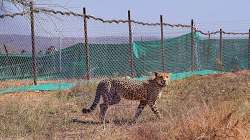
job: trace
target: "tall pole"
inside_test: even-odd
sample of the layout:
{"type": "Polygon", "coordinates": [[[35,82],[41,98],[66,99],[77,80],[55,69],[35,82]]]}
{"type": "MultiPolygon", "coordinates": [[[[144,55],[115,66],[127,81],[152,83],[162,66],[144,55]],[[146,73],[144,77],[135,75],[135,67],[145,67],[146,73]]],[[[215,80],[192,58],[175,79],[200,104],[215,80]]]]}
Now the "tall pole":
{"type": "Polygon", "coordinates": [[[192,18],[191,23],[191,70],[194,71],[195,69],[195,58],[194,51],[195,51],[194,48],[195,50],[194,45],[194,23],[192,18]]]}
{"type": "Polygon", "coordinates": [[[131,21],[131,17],[130,10],[128,10],[128,21],[129,35],[129,41],[128,56],[128,62],[130,66],[131,71],[130,69],[130,74],[133,78],[134,77],[133,64],[132,51],[131,47],[132,49],[132,34],[131,21]]]}
{"type": "Polygon", "coordinates": [[[31,33],[32,49],[32,69],[33,79],[34,85],[37,85],[37,66],[36,55],[35,40],[35,34],[34,23],[34,19],[33,6],[33,2],[30,2],[30,11],[31,27],[31,33]]]}
{"type": "Polygon", "coordinates": [[[83,8],[84,23],[84,40],[85,44],[84,42],[85,48],[86,62],[86,70],[87,68],[86,73],[87,71],[86,75],[86,79],[89,80],[90,78],[90,66],[89,53],[88,38],[87,25],[87,21],[86,10],[87,9],[83,8]]]}
{"type": "Polygon", "coordinates": [[[162,67],[162,71],[165,72],[165,68],[164,57],[164,41],[162,40],[164,40],[163,25],[163,17],[164,16],[160,15],[160,20],[161,34],[161,57],[162,67]]]}
{"type": "Polygon", "coordinates": [[[219,51],[219,60],[222,66],[223,65],[223,61],[222,63],[223,59],[222,61],[222,55],[223,41],[223,34],[222,36],[223,32],[221,28],[220,31],[220,38],[219,51]]]}

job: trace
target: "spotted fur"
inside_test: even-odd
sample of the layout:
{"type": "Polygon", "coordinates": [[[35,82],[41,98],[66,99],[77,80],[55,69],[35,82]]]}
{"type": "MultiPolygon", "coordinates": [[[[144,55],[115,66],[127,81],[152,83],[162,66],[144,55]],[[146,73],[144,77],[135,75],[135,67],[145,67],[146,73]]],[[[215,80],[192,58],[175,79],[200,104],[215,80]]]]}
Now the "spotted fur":
{"type": "Polygon", "coordinates": [[[123,98],[131,100],[136,100],[140,101],[140,103],[137,109],[133,119],[135,121],[140,115],[146,105],[150,105],[149,106],[155,115],[159,118],[161,118],[161,114],[160,114],[156,105],[156,101],[160,96],[163,88],[166,86],[169,79],[167,73],[159,73],[155,72],[155,77],[146,81],[135,81],[124,79],[107,79],[103,80],[98,84],[95,98],[90,108],[86,109],[87,108],[83,108],[82,111],[84,113],[89,113],[96,108],[96,107],[99,102],[101,97],[103,98],[103,102],[100,106],[100,120],[103,122],[105,119],[105,115],[107,110],[110,105],[114,105],[119,103],[122,97],[123,98]]]}

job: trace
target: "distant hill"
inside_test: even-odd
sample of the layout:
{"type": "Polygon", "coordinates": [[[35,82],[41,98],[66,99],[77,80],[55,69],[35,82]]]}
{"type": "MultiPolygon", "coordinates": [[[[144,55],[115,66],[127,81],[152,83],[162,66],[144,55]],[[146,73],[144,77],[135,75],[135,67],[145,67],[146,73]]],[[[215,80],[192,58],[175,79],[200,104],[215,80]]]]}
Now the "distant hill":
{"type": "MultiPolygon", "coordinates": [[[[5,44],[6,45],[9,52],[10,53],[19,53],[23,50],[24,50],[28,53],[32,52],[31,51],[31,36],[25,35],[1,35],[0,33],[0,52],[4,54],[3,44],[5,44]]],[[[36,44],[37,52],[41,50],[43,51],[47,49],[51,46],[55,46],[58,50],[60,47],[60,38],[58,37],[44,37],[36,36],[36,44]]],[[[106,36],[104,37],[90,37],[89,39],[89,43],[96,44],[117,44],[128,43],[128,37],[122,36],[117,37],[117,36],[106,36]]],[[[80,42],[84,42],[84,38],[78,37],[65,37],[61,39],[61,48],[66,48],[80,42]]],[[[155,40],[160,39],[157,37],[135,37],[132,39],[137,40],[142,40],[146,41],[147,40],[155,40]]]]}
{"type": "MultiPolygon", "coordinates": [[[[6,45],[9,52],[15,53],[19,53],[23,50],[28,51],[26,52],[31,52],[32,47],[31,46],[31,36],[23,35],[0,35],[0,43],[1,51],[4,43],[6,45]]],[[[59,48],[59,38],[57,37],[52,37],[54,38],[48,37],[36,37],[36,45],[37,51],[44,50],[48,49],[50,46],[54,46],[57,48],[59,48]]],[[[79,42],[83,42],[81,38],[63,38],[61,42],[62,43],[61,46],[63,48],[67,47],[79,42]]]]}

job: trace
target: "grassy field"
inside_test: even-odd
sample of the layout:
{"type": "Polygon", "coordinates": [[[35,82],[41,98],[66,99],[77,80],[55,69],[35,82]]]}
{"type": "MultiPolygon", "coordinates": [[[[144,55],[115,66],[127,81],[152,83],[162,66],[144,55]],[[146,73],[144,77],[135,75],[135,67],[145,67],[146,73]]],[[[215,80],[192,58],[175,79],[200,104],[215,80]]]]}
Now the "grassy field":
{"type": "MultiPolygon", "coordinates": [[[[69,91],[36,93],[8,94],[0,96],[0,139],[94,139],[134,139],[138,140],[155,139],[195,139],[199,140],[204,139],[232,139],[245,140],[250,139],[250,71],[242,71],[237,73],[229,73],[221,75],[200,76],[196,76],[183,80],[171,82],[166,88],[162,97],[158,102],[159,108],[165,119],[158,120],[147,106],[136,124],[132,125],[128,122],[132,118],[138,103],[133,101],[123,100],[121,104],[111,107],[108,112],[108,119],[111,121],[105,125],[100,125],[98,121],[99,107],[91,114],[81,114],[82,107],[89,106],[92,102],[97,82],[88,83],[84,82],[79,83],[77,87],[69,91]]],[[[0,87],[5,87],[9,84],[5,81],[5,85],[1,85],[0,87]]]]}

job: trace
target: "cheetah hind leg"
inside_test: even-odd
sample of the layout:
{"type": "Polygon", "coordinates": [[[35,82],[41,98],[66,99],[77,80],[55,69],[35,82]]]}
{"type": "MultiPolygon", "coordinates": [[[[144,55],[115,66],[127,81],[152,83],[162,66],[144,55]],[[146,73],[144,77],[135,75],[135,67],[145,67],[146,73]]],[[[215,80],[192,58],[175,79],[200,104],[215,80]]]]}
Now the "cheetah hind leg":
{"type": "Polygon", "coordinates": [[[107,95],[103,95],[103,97],[104,103],[102,104],[100,104],[100,119],[101,123],[109,122],[110,121],[106,121],[106,113],[108,109],[109,105],[113,105],[117,104],[121,101],[121,97],[116,93],[110,93],[108,94],[112,94],[112,98],[111,99],[107,97],[109,96],[107,95]]]}
{"type": "Polygon", "coordinates": [[[102,103],[104,104],[100,104],[100,119],[101,123],[105,123],[106,121],[106,113],[108,109],[108,104],[102,103]]]}

